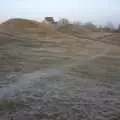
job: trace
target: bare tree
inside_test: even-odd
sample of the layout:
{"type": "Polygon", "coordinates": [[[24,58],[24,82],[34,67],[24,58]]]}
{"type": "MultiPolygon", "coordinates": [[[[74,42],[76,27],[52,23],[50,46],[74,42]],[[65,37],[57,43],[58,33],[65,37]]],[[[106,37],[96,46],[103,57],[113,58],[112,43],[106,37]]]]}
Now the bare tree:
{"type": "Polygon", "coordinates": [[[120,31],[120,24],[119,24],[117,29],[120,31]]]}
{"type": "Polygon", "coordinates": [[[74,21],[73,23],[74,29],[79,29],[82,25],[83,24],[79,21],[74,21]]]}
{"type": "Polygon", "coordinates": [[[89,28],[96,28],[96,24],[95,26],[92,22],[86,22],[84,25],[84,27],[89,28]]]}
{"type": "Polygon", "coordinates": [[[64,18],[63,18],[59,20],[58,23],[60,25],[66,25],[70,23],[68,19],[64,18]]]}
{"type": "Polygon", "coordinates": [[[105,29],[106,28],[112,30],[114,29],[112,22],[107,22],[106,25],[105,29]]]}
{"type": "Polygon", "coordinates": [[[81,27],[80,26],[83,24],[79,21],[73,21],[73,25],[81,27]]]}

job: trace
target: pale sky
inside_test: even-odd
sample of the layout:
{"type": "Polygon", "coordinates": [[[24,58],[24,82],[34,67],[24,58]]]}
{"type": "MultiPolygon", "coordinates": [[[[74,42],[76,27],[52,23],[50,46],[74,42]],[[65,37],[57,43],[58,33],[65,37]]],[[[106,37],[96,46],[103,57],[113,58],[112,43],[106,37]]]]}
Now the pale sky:
{"type": "Polygon", "coordinates": [[[0,18],[1,20],[5,20],[10,18],[14,18],[18,17],[23,18],[28,18],[33,19],[40,20],[44,19],[45,16],[52,16],[58,19],[61,18],[67,18],[71,20],[71,21],[76,20],[78,20],[82,22],[91,21],[94,23],[103,24],[107,22],[107,21],[111,21],[115,24],[119,23],[120,21],[120,0],[0,0],[0,18]]]}

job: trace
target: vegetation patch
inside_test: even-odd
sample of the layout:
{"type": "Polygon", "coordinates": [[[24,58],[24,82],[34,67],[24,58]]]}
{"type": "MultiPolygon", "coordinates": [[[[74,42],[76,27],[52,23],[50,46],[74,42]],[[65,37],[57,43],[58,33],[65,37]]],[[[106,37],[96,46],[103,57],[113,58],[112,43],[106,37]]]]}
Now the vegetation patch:
{"type": "Polygon", "coordinates": [[[26,105],[22,102],[17,101],[19,102],[11,100],[3,100],[5,101],[0,101],[0,111],[6,111],[15,110],[19,108],[19,109],[24,107],[26,105]]]}

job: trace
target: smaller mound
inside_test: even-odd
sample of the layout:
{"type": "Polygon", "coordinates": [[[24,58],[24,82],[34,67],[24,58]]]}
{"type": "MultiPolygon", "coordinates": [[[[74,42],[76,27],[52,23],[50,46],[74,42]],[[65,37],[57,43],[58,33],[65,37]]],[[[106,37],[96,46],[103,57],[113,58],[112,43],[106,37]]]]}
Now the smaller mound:
{"type": "Polygon", "coordinates": [[[110,44],[119,46],[120,48],[120,33],[112,33],[112,34],[105,36],[99,40],[103,41],[102,42],[110,44]]]}
{"type": "Polygon", "coordinates": [[[76,37],[87,36],[91,31],[83,27],[79,28],[81,27],[77,27],[72,24],[68,24],[66,25],[60,26],[58,27],[58,31],[60,31],[60,32],[72,35],[76,37]]]}
{"type": "Polygon", "coordinates": [[[53,33],[53,29],[52,26],[42,23],[36,22],[38,21],[23,19],[18,18],[16,19],[10,19],[0,25],[1,28],[6,31],[11,32],[19,33],[30,34],[39,34],[44,35],[53,33]]]}

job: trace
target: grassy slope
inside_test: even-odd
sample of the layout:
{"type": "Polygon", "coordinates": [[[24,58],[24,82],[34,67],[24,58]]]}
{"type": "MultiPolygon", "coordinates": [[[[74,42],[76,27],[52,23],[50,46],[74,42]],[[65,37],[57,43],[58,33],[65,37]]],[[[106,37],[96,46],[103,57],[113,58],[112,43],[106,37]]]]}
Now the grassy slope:
{"type": "MultiPolygon", "coordinates": [[[[100,32],[93,32],[93,31],[89,29],[89,30],[84,28],[76,29],[71,25],[60,27],[59,27],[58,31],[55,31],[52,26],[34,21],[22,19],[11,19],[1,24],[1,28],[4,28],[4,32],[0,32],[0,35],[1,45],[5,44],[3,45],[5,46],[0,46],[0,50],[2,54],[0,55],[1,61],[1,67],[0,71],[2,72],[6,71],[7,72],[14,71],[12,72],[17,72],[21,71],[24,72],[28,72],[41,69],[48,67],[65,62],[64,64],[66,64],[65,60],[66,61],[68,61],[67,64],[70,60],[80,58],[83,56],[86,56],[86,58],[98,55],[103,53],[107,51],[111,55],[111,51],[116,53],[116,50],[118,55],[119,53],[120,48],[114,45],[106,44],[105,43],[107,42],[101,43],[100,38],[106,38],[104,39],[110,38],[111,33],[104,33],[105,35],[104,35],[100,32]],[[107,34],[108,37],[104,36],[107,34]]],[[[112,36],[116,36],[116,34],[112,34],[112,36]]],[[[117,45],[120,41],[116,41],[118,42],[117,45]]]]}

